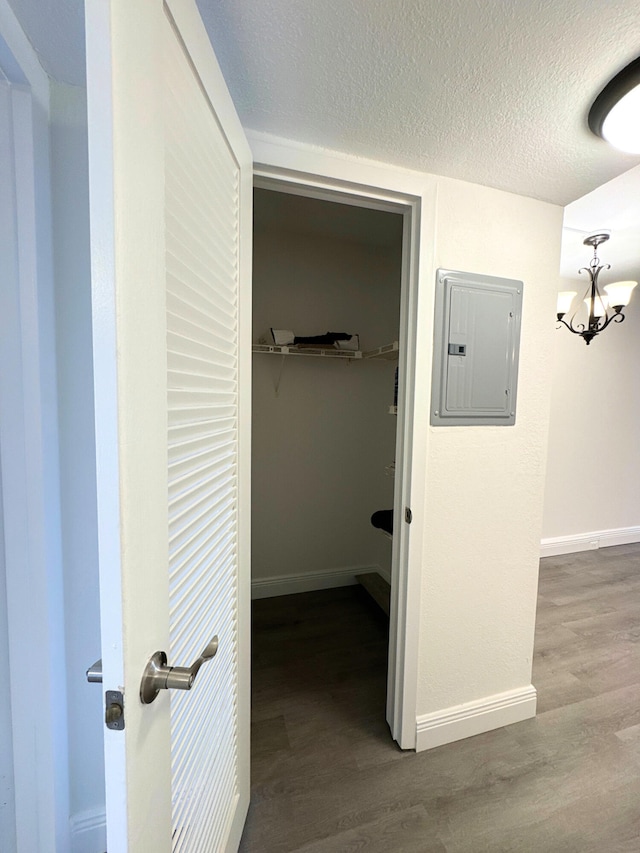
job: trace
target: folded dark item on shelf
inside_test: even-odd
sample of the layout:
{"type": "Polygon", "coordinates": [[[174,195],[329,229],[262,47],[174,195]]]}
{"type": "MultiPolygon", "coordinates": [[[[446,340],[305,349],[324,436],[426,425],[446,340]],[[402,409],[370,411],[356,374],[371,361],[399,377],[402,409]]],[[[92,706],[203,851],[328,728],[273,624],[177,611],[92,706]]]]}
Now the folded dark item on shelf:
{"type": "Polygon", "coordinates": [[[294,345],[298,345],[302,344],[309,345],[314,345],[320,347],[334,346],[337,342],[350,340],[352,335],[342,332],[328,332],[322,335],[310,336],[294,336],[294,345]]]}
{"type": "Polygon", "coordinates": [[[343,332],[328,332],[322,335],[308,336],[296,336],[293,331],[289,330],[277,329],[271,328],[271,334],[273,339],[273,343],[278,346],[294,346],[320,348],[336,348],[341,350],[354,351],[359,351],[359,335],[355,334],[354,335],[343,332]]]}
{"type": "Polygon", "coordinates": [[[393,518],[394,512],[392,508],[388,510],[382,510],[374,512],[371,517],[371,523],[374,527],[383,530],[393,536],[393,518]]]}

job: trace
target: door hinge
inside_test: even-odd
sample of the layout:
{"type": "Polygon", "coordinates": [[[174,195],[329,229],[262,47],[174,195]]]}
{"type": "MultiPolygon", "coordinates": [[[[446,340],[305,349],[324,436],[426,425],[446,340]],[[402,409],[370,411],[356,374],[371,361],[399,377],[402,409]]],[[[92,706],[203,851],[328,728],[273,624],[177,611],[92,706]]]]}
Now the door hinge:
{"type": "Polygon", "coordinates": [[[409,507],[405,507],[405,521],[407,524],[411,524],[412,520],[412,512],[410,508],[409,507]]]}
{"type": "Polygon", "coordinates": [[[113,730],[124,730],[125,726],[123,693],[119,691],[105,691],[105,723],[107,728],[113,730]]]}

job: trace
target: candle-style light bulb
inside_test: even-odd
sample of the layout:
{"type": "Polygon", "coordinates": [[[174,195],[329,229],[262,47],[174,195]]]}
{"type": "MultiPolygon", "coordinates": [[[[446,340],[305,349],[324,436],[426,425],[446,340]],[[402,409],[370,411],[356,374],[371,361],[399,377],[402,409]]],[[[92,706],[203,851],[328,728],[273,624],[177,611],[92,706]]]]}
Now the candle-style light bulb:
{"type": "Polygon", "coordinates": [[[576,291],[564,291],[558,293],[557,300],[557,314],[559,320],[568,312],[577,293],[576,291]]]}

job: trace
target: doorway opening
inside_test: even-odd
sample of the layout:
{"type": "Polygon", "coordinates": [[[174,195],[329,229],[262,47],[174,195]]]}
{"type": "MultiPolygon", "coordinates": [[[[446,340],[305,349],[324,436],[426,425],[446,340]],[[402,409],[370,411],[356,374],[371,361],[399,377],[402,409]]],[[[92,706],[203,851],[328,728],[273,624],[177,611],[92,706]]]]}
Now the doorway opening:
{"type": "MultiPolygon", "coordinates": [[[[411,420],[415,308],[414,265],[418,208],[409,201],[291,181],[265,174],[256,177],[254,195],[252,530],[252,596],[254,600],[254,666],[261,665],[261,637],[269,636],[285,657],[287,645],[299,658],[303,647],[321,688],[326,659],[342,661],[331,677],[350,679],[349,660],[355,670],[376,669],[378,681],[367,689],[363,719],[385,719],[385,685],[387,740],[411,748],[416,715],[406,688],[405,617],[410,520],[411,420]]],[[[254,722],[260,722],[261,710],[254,705],[254,722]]]]}

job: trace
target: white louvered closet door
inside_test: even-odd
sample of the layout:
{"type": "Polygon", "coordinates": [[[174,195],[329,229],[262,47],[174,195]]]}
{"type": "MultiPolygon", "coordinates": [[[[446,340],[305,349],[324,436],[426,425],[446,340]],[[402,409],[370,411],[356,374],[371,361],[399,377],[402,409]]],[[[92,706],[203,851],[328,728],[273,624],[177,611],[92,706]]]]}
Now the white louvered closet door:
{"type": "Polygon", "coordinates": [[[195,660],[215,634],[220,642],[216,658],[200,672],[196,691],[171,693],[173,850],[191,853],[221,850],[238,799],[237,661],[238,540],[238,388],[239,168],[182,46],[167,27],[167,59],[165,212],[166,220],[170,623],[170,661],[195,660]]]}
{"type": "Polygon", "coordinates": [[[96,425],[103,685],[124,708],[124,728],[105,730],[107,845],[112,853],[218,853],[237,850],[249,802],[249,601],[250,363],[251,154],[193,0],[86,0],[96,425]],[[189,667],[216,635],[218,652],[200,668],[191,690],[160,689],[152,701],[140,692],[143,673],[154,653],[165,652],[169,667],[189,667]]]}

